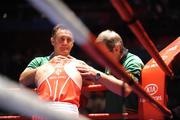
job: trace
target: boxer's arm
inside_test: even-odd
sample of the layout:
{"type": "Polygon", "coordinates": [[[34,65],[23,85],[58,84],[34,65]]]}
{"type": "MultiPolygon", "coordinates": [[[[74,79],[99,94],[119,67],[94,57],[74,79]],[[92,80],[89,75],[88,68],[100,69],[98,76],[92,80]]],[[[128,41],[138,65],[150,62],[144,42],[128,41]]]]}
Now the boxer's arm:
{"type": "Polygon", "coordinates": [[[132,90],[130,86],[126,83],[123,82],[123,80],[115,78],[114,76],[105,74],[105,73],[99,71],[98,73],[100,73],[101,77],[98,81],[99,83],[103,84],[107,88],[113,92],[121,96],[124,94],[127,98],[127,96],[131,93],[132,90]],[[123,86],[124,88],[124,93],[123,92],[123,86]]]}
{"type": "Polygon", "coordinates": [[[38,69],[34,68],[36,69],[28,68],[26,68],[21,74],[19,80],[20,83],[26,86],[33,84],[34,82],[36,71],[38,69]]]}
{"type": "Polygon", "coordinates": [[[77,68],[83,78],[86,79],[93,80],[100,83],[104,85],[107,88],[113,92],[121,96],[122,95],[123,95],[122,91],[123,89],[121,88],[125,87],[124,92],[125,92],[125,96],[127,96],[131,93],[132,89],[131,88],[128,84],[123,82],[123,80],[118,79],[111,75],[108,75],[98,70],[94,69],[94,68],[84,64],[85,65],[81,65],[77,66],[77,68]],[[101,76],[97,79],[99,80],[95,80],[96,78],[97,73],[101,74],[99,75],[101,76]]]}

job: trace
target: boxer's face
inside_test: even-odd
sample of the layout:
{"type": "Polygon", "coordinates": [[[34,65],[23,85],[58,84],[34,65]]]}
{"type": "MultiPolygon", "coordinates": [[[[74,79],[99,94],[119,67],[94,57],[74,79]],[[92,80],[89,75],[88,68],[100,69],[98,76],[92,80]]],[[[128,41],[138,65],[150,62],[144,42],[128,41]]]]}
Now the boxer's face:
{"type": "Polygon", "coordinates": [[[60,55],[65,56],[69,55],[74,43],[73,37],[71,32],[68,30],[63,29],[62,31],[62,29],[58,29],[56,33],[51,39],[51,43],[54,47],[54,51],[55,55],[60,55]]]}

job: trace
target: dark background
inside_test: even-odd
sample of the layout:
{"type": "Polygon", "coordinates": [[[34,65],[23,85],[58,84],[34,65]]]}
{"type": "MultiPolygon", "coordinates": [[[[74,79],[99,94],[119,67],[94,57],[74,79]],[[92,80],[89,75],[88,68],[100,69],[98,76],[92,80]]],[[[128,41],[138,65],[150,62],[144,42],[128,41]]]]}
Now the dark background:
{"type": "MultiPolygon", "coordinates": [[[[0,0],[0,42],[1,40],[0,49],[0,72],[18,82],[19,75],[29,62],[36,56],[41,56],[48,55],[52,52],[52,48],[49,41],[51,30],[53,26],[47,18],[42,14],[31,6],[27,1],[23,0],[0,0]]],[[[138,18],[155,45],[160,50],[166,46],[179,36],[180,30],[180,12],[179,8],[180,2],[179,0],[127,0],[133,9],[136,17],[138,18]]],[[[151,58],[129,29],[127,25],[119,16],[109,0],[63,0],[87,26],[91,31],[95,35],[106,29],[112,29],[119,33],[122,37],[124,41],[125,45],[131,51],[141,57],[145,64],[150,58],[151,58]]],[[[73,49],[72,55],[85,61],[93,65],[98,67],[97,63],[96,63],[84,53],[79,46],[75,45],[73,49]]]]}

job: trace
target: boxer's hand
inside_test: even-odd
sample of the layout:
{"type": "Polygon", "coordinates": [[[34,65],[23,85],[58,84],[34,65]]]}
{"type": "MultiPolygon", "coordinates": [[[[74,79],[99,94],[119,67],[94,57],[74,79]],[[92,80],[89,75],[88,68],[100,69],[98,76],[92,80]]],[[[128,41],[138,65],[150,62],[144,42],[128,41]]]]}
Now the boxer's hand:
{"type": "Polygon", "coordinates": [[[86,64],[80,64],[76,66],[77,69],[80,73],[83,79],[90,80],[94,80],[97,72],[97,70],[90,66],[86,64]]]}

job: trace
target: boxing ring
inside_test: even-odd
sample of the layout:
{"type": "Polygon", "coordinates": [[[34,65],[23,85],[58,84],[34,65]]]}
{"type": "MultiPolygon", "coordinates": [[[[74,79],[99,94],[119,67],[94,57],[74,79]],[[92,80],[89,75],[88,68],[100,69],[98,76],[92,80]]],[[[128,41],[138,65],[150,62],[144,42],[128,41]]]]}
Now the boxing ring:
{"type": "MultiPolygon", "coordinates": [[[[119,14],[122,19],[126,22],[131,30],[139,41],[152,57],[152,58],[144,67],[142,71],[140,84],[137,84],[125,71],[122,65],[119,64],[117,60],[115,60],[112,54],[108,52],[107,48],[105,46],[101,45],[94,44],[95,36],[89,31],[81,24],[75,24],[79,26],[73,26],[74,19],[70,20],[69,18],[62,15],[66,21],[66,23],[71,23],[70,25],[68,24],[70,28],[73,28],[74,33],[82,35],[76,39],[87,39],[90,41],[77,41],[81,46],[88,54],[92,55],[91,57],[95,58],[98,63],[103,66],[108,66],[112,70],[112,74],[118,78],[122,77],[125,82],[131,86],[133,91],[139,96],[139,100],[138,113],[108,114],[110,113],[94,113],[86,114],[80,117],[80,119],[109,119],[107,120],[123,118],[128,119],[141,119],[162,120],[166,118],[172,118],[172,114],[170,110],[166,106],[168,100],[166,90],[166,77],[174,78],[174,73],[169,67],[170,63],[180,51],[180,36],[170,44],[159,53],[140,23],[134,16],[133,12],[126,0],[111,0],[112,4],[119,14]]],[[[93,85],[83,86],[82,90],[85,92],[103,91],[107,90],[105,87],[99,84],[93,85]]],[[[37,109],[37,111],[41,111],[39,115],[46,115],[47,118],[52,118],[57,119],[61,118],[66,119],[72,119],[67,117],[62,114],[58,115],[52,112],[53,115],[49,114],[43,109],[37,109]]],[[[0,119],[23,120],[28,118],[19,116],[1,116],[0,119]]],[[[52,5],[56,4],[57,5],[52,7],[56,8],[58,4],[47,0],[48,5],[52,5]]],[[[30,117],[35,114],[34,112],[30,113],[23,113],[30,117]]],[[[26,107],[30,109],[36,109],[32,105],[32,107],[25,105],[21,107],[26,107]]],[[[30,0],[34,4],[38,1],[30,0]]],[[[38,101],[34,101],[38,107],[37,103],[41,105],[38,101]]],[[[61,7],[65,10],[66,10],[65,6],[61,7]]],[[[61,6],[64,4],[61,2],[61,6]]],[[[2,98],[0,98],[0,101],[2,101],[2,98]]],[[[13,102],[12,100],[7,102],[13,102]]],[[[55,24],[58,20],[58,18],[56,22],[54,22],[55,24]]],[[[11,93],[6,92],[11,95],[11,93]]],[[[14,105],[13,103],[10,104],[14,105]]],[[[3,106],[7,107],[6,105],[3,106]]],[[[29,99],[29,97],[26,98],[29,99]]]]}

